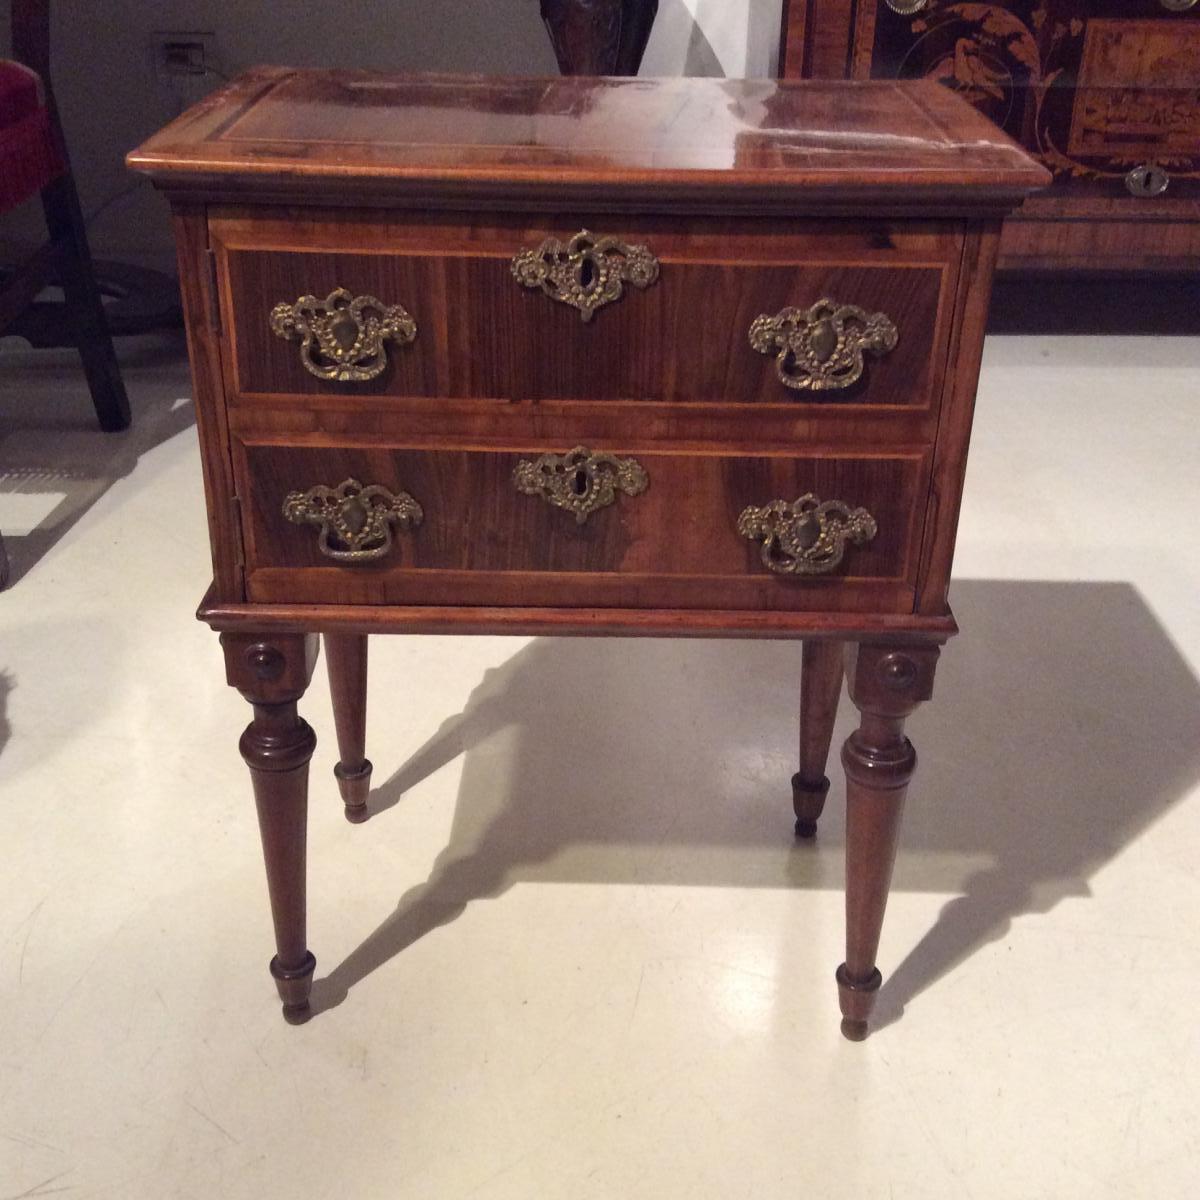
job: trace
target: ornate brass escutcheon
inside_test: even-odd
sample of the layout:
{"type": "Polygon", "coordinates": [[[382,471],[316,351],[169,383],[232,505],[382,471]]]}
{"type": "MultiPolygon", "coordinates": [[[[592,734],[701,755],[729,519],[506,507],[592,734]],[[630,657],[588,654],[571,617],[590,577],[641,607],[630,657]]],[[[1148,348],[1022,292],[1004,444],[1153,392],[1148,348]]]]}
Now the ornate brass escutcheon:
{"type": "Polygon", "coordinates": [[[810,492],[789,503],[783,500],[774,500],[763,506],[747,506],[738,517],[737,530],[746,539],[760,542],[762,563],[770,570],[780,574],[810,576],[831,572],[842,562],[847,543],[862,544],[870,541],[878,531],[876,521],[865,508],[852,508],[839,500],[821,501],[810,492]]]}
{"type": "Polygon", "coordinates": [[[655,282],[659,273],[658,261],[645,246],[626,244],[611,236],[596,236],[585,228],[565,243],[553,237],[547,239],[535,250],[524,249],[512,260],[511,269],[517,280],[527,288],[539,288],[554,300],[577,308],[584,322],[590,321],[598,309],[621,298],[625,282],[643,290],[655,282]]]}
{"type": "Polygon", "coordinates": [[[291,303],[278,303],[270,313],[270,327],[277,336],[290,340],[301,339],[300,356],[306,370],[323,380],[360,382],[374,379],[383,372],[387,364],[386,341],[390,340],[402,345],[414,341],[417,331],[415,320],[402,306],[384,304],[371,295],[354,296],[346,289],[338,287],[323,302],[308,294],[291,303]]]}
{"type": "Polygon", "coordinates": [[[540,496],[552,505],[573,513],[578,524],[583,525],[592,513],[614,503],[618,491],[635,497],[648,487],[649,477],[644,468],[633,458],[621,458],[605,452],[593,452],[582,445],[562,455],[546,453],[533,460],[521,460],[514,470],[513,479],[516,488],[524,494],[540,496]]]}
{"type": "Polygon", "coordinates": [[[749,329],[749,342],[757,352],[776,355],[776,373],[784,385],[795,390],[834,390],[850,387],[861,378],[865,365],[864,357],[867,352],[879,357],[894,348],[898,340],[897,328],[883,312],[870,314],[858,307],[823,298],[806,310],[788,307],[773,317],[765,313],[756,317],[749,329]]]}
{"type": "Polygon", "coordinates": [[[379,484],[364,486],[356,479],[347,479],[334,488],[319,484],[303,492],[295,491],[288,494],[282,508],[283,516],[292,523],[317,525],[320,530],[318,549],[325,556],[341,562],[362,562],[378,559],[386,555],[392,546],[392,525],[405,529],[420,527],[424,516],[421,506],[407,491],[393,493],[379,484]]]}

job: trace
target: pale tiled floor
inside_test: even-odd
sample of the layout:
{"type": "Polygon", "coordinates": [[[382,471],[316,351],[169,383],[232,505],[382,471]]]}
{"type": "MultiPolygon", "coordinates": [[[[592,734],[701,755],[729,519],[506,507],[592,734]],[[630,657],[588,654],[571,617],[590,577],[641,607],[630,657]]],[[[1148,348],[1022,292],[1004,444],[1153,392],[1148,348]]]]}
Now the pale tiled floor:
{"type": "Polygon", "coordinates": [[[335,792],[329,700],[317,685],[304,704],[321,742],[314,762],[310,894],[319,1014],[303,1028],[283,1024],[266,971],[270,937],[252,803],[236,744],[246,705],[224,686],[216,639],[191,617],[206,581],[205,524],[185,373],[174,349],[125,348],[138,425],[124,437],[95,434],[70,357],[6,355],[0,363],[0,520],[20,577],[0,601],[4,718],[0,771],[0,1197],[557,1199],[1155,1197],[1191,1194],[1200,1175],[1200,938],[1200,536],[1200,343],[1186,339],[1004,339],[989,342],[953,596],[964,634],[944,653],[935,699],[909,723],[922,757],[880,954],[886,982],[875,1034],[862,1045],[841,1040],[831,971],[841,957],[841,783],[814,846],[793,846],[788,809],[800,648],[768,643],[376,639],[369,738],[382,812],[362,828],[345,824],[335,792]]]}

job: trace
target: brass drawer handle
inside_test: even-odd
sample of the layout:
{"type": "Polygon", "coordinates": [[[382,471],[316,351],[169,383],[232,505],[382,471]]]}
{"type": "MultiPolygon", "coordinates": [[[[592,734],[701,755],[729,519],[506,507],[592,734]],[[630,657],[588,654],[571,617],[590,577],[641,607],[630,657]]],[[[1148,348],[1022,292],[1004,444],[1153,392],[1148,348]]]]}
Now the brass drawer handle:
{"type": "Polygon", "coordinates": [[[386,340],[402,345],[414,341],[417,331],[416,322],[401,305],[386,305],[370,295],[354,296],[346,289],[337,287],[322,302],[309,294],[290,304],[282,301],[271,310],[270,327],[277,336],[289,340],[301,339],[300,354],[302,364],[310,373],[323,380],[360,382],[375,379],[387,366],[386,340]]]}
{"type": "Polygon", "coordinates": [[[1134,167],[1125,175],[1125,184],[1128,191],[1136,197],[1155,197],[1163,194],[1168,188],[1170,181],[1170,175],[1165,169],[1153,162],[1134,167]]]}
{"type": "Polygon", "coordinates": [[[902,16],[915,15],[927,6],[928,0],[885,0],[886,5],[893,11],[902,16]]]}
{"type": "Polygon", "coordinates": [[[596,236],[584,228],[565,244],[556,238],[547,238],[536,250],[524,249],[512,259],[511,268],[513,275],[526,288],[539,288],[552,299],[577,309],[586,324],[600,308],[621,298],[625,282],[644,290],[656,281],[659,273],[659,262],[645,246],[627,244],[611,236],[596,236]]]}
{"type": "Polygon", "coordinates": [[[534,460],[522,459],[514,469],[513,480],[517,490],[525,494],[540,496],[553,506],[573,513],[577,524],[583,525],[592,513],[614,503],[618,490],[631,497],[643,493],[650,479],[644,468],[633,458],[621,458],[605,452],[593,452],[582,445],[564,454],[543,454],[534,460]]]}
{"type": "Polygon", "coordinates": [[[737,525],[738,532],[747,539],[760,542],[762,563],[771,571],[780,574],[810,576],[831,572],[842,562],[847,543],[860,545],[870,541],[877,533],[877,522],[866,509],[851,507],[839,500],[821,501],[809,492],[791,503],[776,499],[763,506],[748,506],[740,514],[737,525]]]}
{"type": "Polygon", "coordinates": [[[405,529],[420,527],[424,516],[421,505],[406,491],[394,493],[379,485],[364,486],[356,479],[347,479],[334,488],[319,484],[303,492],[295,491],[288,494],[282,508],[283,517],[296,524],[312,524],[321,528],[317,547],[323,555],[340,562],[363,562],[383,558],[392,547],[392,525],[405,529]]]}
{"type": "Polygon", "coordinates": [[[840,304],[832,299],[822,298],[806,310],[788,307],[773,317],[767,314],[757,316],[749,328],[749,343],[758,353],[775,355],[777,376],[790,389],[817,391],[843,389],[855,384],[863,375],[865,352],[880,356],[895,348],[899,334],[892,321],[882,311],[871,314],[856,306],[840,304]]]}
{"type": "Polygon", "coordinates": [[[1160,0],[1161,6],[1169,11],[1176,12],[1183,12],[1188,10],[1195,6],[1198,0],[1160,0]]]}

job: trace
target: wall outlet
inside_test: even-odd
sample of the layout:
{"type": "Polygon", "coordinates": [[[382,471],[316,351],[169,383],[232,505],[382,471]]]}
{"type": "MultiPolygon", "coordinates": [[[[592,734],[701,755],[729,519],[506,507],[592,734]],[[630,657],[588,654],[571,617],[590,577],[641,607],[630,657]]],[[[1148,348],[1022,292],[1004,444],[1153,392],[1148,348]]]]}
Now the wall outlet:
{"type": "Polygon", "coordinates": [[[169,86],[175,85],[181,78],[203,76],[213,73],[216,62],[216,34],[210,31],[163,31],[150,34],[150,47],[154,72],[160,82],[169,86]]]}

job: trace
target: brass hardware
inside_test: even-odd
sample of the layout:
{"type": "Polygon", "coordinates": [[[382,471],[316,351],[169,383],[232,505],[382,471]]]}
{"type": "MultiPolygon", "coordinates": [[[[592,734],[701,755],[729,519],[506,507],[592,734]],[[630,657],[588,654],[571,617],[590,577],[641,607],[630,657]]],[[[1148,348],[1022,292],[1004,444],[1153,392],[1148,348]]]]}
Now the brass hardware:
{"type": "Polygon", "coordinates": [[[611,236],[595,236],[585,228],[564,244],[554,237],[547,238],[537,250],[523,250],[512,259],[511,268],[513,275],[526,288],[539,288],[553,299],[576,308],[584,322],[589,322],[598,309],[621,298],[626,281],[643,290],[654,283],[660,274],[658,261],[645,246],[626,244],[611,236]]]}
{"type": "Polygon", "coordinates": [[[774,573],[809,576],[831,572],[841,563],[847,543],[860,545],[870,541],[878,531],[876,521],[865,508],[851,508],[840,500],[821,501],[809,492],[791,503],[777,499],[761,507],[749,506],[738,516],[737,531],[747,539],[761,542],[761,557],[764,565],[774,573]]]}
{"type": "Polygon", "coordinates": [[[1154,197],[1163,194],[1169,186],[1170,176],[1166,170],[1154,163],[1147,163],[1131,169],[1125,176],[1125,186],[1132,195],[1139,197],[1154,197]]]}
{"type": "Polygon", "coordinates": [[[544,454],[534,460],[521,460],[512,474],[516,489],[525,494],[541,496],[550,504],[573,513],[578,524],[582,525],[593,512],[613,504],[618,490],[630,496],[638,495],[647,488],[649,480],[646,470],[633,458],[619,458],[606,452],[593,452],[582,445],[562,455],[544,454]]]}
{"type": "Polygon", "coordinates": [[[904,16],[913,15],[926,7],[928,0],[884,0],[888,7],[898,14],[904,16]]]}
{"type": "Polygon", "coordinates": [[[867,351],[878,357],[894,348],[898,340],[897,328],[883,312],[871,314],[854,305],[843,305],[824,297],[806,310],[787,307],[774,317],[764,314],[755,318],[749,329],[749,341],[754,350],[764,354],[775,354],[777,375],[784,385],[795,390],[834,390],[849,387],[859,380],[864,370],[864,355],[867,351]]]}
{"type": "Polygon", "coordinates": [[[302,296],[293,304],[281,302],[272,309],[270,316],[271,329],[277,336],[290,340],[301,339],[300,354],[304,368],[321,380],[367,382],[381,375],[387,364],[386,340],[391,340],[401,345],[411,343],[417,335],[416,322],[401,305],[385,305],[371,295],[356,296],[338,286],[322,302],[310,295],[302,296]]]}
{"type": "Polygon", "coordinates": [[[1198,0],[1160,0],[1161,7],[1173,12],[1183,12],[1188,10],[1195,6],[1198,0]]]}
{"type": "Polygon", "coordinates": [[[317,525],[320,529],[318,548],[323,555],[342,562],[361,562],[382,558],[392,546],[392,524],[404,529],[420,527],[424,516],[421,506],[409,493],[402,491],[394,494],[380,485],[364,486],[355,479],[347,479],[334,488],[319,484],[303,492],[296,491],[288,494],[282,508],[283,516],[292,523],[317,525]]]}

